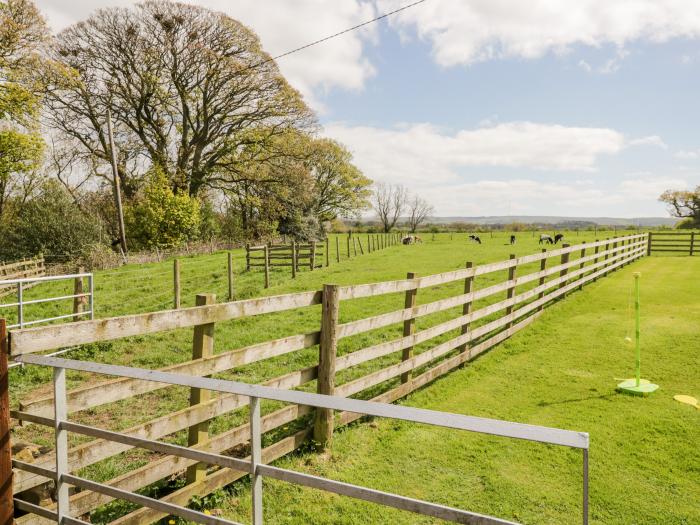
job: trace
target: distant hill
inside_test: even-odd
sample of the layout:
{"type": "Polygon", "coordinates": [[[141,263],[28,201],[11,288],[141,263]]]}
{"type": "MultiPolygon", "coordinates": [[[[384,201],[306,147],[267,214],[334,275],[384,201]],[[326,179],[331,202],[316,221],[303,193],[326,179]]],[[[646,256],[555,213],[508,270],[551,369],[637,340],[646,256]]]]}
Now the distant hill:
{"type": "Polygon", "coordinates": [[[551,225],[549,224],[576,224],[580,226],[586,225],[623,226],[655,227],[662,226],[673,226],[679,219],[667,217],[616,218],[610,217],[574,217],[552,216],[496,216],[458,217],[431,217],[429,222],[435,224],[444,224],[457,222],[484,225],[498,225],[516,223],[551,225]]]}

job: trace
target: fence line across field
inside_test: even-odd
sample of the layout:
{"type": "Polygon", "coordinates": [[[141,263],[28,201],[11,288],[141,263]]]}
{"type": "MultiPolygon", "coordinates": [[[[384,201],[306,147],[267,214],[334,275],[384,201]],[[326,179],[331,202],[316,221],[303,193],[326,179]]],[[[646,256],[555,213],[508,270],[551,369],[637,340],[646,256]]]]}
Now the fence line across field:
{"type": "Polygon", "coordinates": [[[243,383],[119,366],[26,354],[21,360],[26,364],[54,367],[54,427],[57,453],[55,471],[43,470],[33,465],[15,461],[16,468],[54,479],[58,496],[55,517],[57,523],[72,515],[68,495],[69,485],[110,495],[201,523],[234,523],[122,490],[72,475],[68,471],[67,433],[71,432],[119,442],[157,452],[167,453],[251,474],[253,525],[263,525],[262,477],[268,477],[454,522],[473,524],[512,524],[512,522],[459,509],[293,471],[264,464],[262,460],[260,399],[264,399],[356,414],[397,419],[422,424],[575,448],[583,451],[582,511],[584,524],[588,524],[588,463],[589,435],[585,433],[464,415],[326,395],[273,388],[243,383]],[[250,406],[250,432],[251,454],[247,461],[218,454],[197,451],[148,439],[140,439],[68,421],[65,370],[75,370],[202,389],[248,397],[250,406]]]}
{"type": "MultiPolygon", "coordinates": [[[[193,359],[144,374],[183,374],[193,380],[318,346],[318,363],[268,379],[254,388],[268,387],[295,395],[304,393],[290,390],[316,381],[317,394],[342,396],[343,402],[359,401],[344,398],[358,394],[386,404],[401,398],[471,360],[534,322],[548,305],[647,254],[647,234],[594,241],[482,265],[467,264],[463,269],[422,277],[412,274],[404,280],[346,286],[326,285],[319,290],[216,304],[211,294],[199,295],[196,307],[11,331],[4,343],[11,358],[20,361],[38,352],[53,351],[67,347],[191,327],[193,335],[193,359]],[[320,328],[315,331],[287,336],[213,354],[212,350],[216,323],[320,305],[320,328]],[[386,313],[362,312],[366,318],[340,323],[339,312],[343,302],[396,293],[405,294],[404,308],[386,313]],[[403,322],[404,334],[396,339],[376,338],[349,353],[338,355],[338,340],[403,322]],[[462,283],[463,292],[422,304],[415,303],[422,290],[449,283],[462,283]],[[419,331],[414,325],[419,317],[460,307],[459,313],[419,331]],[[337,373],[367,363],[372,367],[341,384],[335,383],[346,376],[337,373]],[[504,280],[479,288],[480,276],[502,272],[504,280]],[[538,270],[520,273],[524,265],[536,265],[538,270]],[[495,302],[483,305],[476,302],[498,295],[495,302]]],[[[156,440],[189,429],[189,449],[220,454],[249,440],[251,424],[240,425],[209,436],[208,424],[213,418],[250,406],[244,393],[227,392],[214,398],[191,397],[190,405],[120,432],[134,439],[156,440]]],[[[300,447],[312,435],[322,446],[330,441],[335,426],[345,425],[362,416],[345,405],[312,409],[310,405],[289,405],[260,416],[261,433],[284,427],[315,412],[313,429],[300,420],[300,428],[261,449],[260,475],[294,477],[294,481],[331,490],[325,481],[270,470],[264,465],[300,447]]],[[[85,385],[66,392],[66,416],[170,386],[127,374],[116,379],[85,385]]],[[[187,469],[193,473],[198,461],[169,454],[105,483],[114,489],[133,492],[187,469]]],[[[158,501],[165,504],[185,506],[192,496],[207,494],[248,474],[224,468],[189,482],[158,501]]],[[[97,439],[66,450],[71,473],[125,451],[134,445],[97,439]]],[[[23,401],[11,417],[27,423],[54,425],[54,395],[23,401]]],[[[76,516],[86,514],[117,496],[89,488],[69,498],[76,516]]],[[[117,519],[115,525],[142,525],[159,519],[170,511],[142,508],[117,519]]],[[[47,480],[34,472],[19,469],[15,474],[14,493],[40,485],[47,480]]],[[[56,462],[55,452],[37,459],[33,468],[49,468],[56,462]]],[[[18,525],[39,525],[35,513],[18,519],[18,525]]],[[[378,498],[361,487],[351,486],[337,489],[378,498]]],[[[216,390],[195,381],[190,391],[216,390]]]]}

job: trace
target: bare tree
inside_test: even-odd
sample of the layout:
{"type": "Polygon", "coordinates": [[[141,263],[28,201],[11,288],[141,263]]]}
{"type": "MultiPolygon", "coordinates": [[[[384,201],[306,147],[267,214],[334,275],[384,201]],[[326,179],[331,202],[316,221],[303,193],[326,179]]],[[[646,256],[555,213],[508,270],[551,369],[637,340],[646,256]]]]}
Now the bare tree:
{"type": "Polygon", "coordinates": [[[385,233],[391,231],[398,221],[405,207],[407,199],[407,191],[405,187],[401,185],[394,185],[382,183],[377,183],[373,196],[373,206],[385,233]]]}
{"type": "Polygon", "coordinates": [[[419,226],[425,222],[434,212],[434,208],[428,201],[417,195],[414,195],[413,198],[408,201],[407,205],[408,213],[407,224],[409,227],[411,233],[415,233],[419,226]]]}
{"type": "Polygon", "coordinates": [[[106,122],[107,108],[111,111],[115,124],[116,148],[119,152],[118,171],[121,184],[127,196],[134,186],[129,179],[140,176],[149,165],[155,165],[166,173],[174,189],[195,195],[210,184],[212,177],[236,170],[237,153],[251,145],[264,150],[271,138],[299,128],[312,128],[315,122],[313,114],[280,73],[275,62],[263,51],[258,37],[248,28],[226,15],[198,6],[158,0],[148,0],[130,8],[111,8],[99,10],[87,20],[74,25],[57,36],[53,56],[64,65],[66,73],[54,79],[47,95],[47,118],[51,125],[76,140],[85,154],[101,159],[104,176],[111,157],[106,122]]]}

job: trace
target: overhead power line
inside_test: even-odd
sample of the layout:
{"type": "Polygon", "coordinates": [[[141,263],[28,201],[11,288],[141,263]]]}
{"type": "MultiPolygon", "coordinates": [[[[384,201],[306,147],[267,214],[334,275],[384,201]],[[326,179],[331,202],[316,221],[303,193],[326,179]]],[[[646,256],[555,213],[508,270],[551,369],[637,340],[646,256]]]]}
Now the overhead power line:
{"type": "Polygon", "coordinates": [[[309,43],[276,56],[275,56],[268,60],[276,60],[298,52],[348,33],[373,23],[410,8],[422,3],[427,0],[418,0],[418,1],[408,4],[389,12],[387,12],[377,17],[354,26],[315,41],[309,43]]]}

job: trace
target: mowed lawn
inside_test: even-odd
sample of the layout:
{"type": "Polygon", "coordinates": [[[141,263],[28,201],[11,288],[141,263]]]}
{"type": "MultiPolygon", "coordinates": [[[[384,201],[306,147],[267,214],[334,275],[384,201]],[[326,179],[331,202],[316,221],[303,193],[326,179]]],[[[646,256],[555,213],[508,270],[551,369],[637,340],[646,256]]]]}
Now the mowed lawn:
{"type": "MultiPolygon", "coordinates": [[[[547,310],[538,322],[465,367],[438,380],[403,401],[405,405],[589,432],[590,436],[591,524],[700,524],[700,411],[672,400],[675,393],[700,397],[698,354],[700,350],[700,258],[648,257],[600,280],[547,310]],[[624,337],[633,335],[631,292],[634,271],[642,272],[642,376],[659,384],[661,388],[648,398],[631,397],[614,392],[618,381],[633,374],[634,350],[624,337]]],[[[581,523],[581,453],[565,448],[379,419],[354,424],[337,432],[330,453],[299,453],[277,462],[284,467],[530,524],[581,523]]],[[[417,515],[271,480],[264,480],[265,523],[294,524],[408,524],[437,522],[417,515]]],[[[216,501],[226,517],[248,523],[250,514],[250,496],[246,484],[238,484],[225,502],[216,501]]]]}

